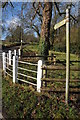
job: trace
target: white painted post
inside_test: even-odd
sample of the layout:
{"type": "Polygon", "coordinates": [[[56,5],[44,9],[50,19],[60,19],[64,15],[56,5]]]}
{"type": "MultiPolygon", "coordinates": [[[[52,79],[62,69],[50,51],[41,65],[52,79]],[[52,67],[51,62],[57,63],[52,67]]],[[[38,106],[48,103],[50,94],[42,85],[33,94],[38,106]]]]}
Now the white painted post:
{"type": "Polygon", "coordinates": [[[65,98],[66,96],[65,100],[66,104],[68,104],[69,96],[69,86],[70,72],[70,53],[69,49],[70,45],[69,47],[70,41],[70,8],[69,8],[67,9],[66,10],[66,94],[65,98]]]}
{"type": "Polygon", "coordinates": [[[18,65],[18,57],[17,56],[13,56],[13,83],[17,83],[18,82],[17,79],[18,65]]]}
{"type": "Polygon", "coordinates": [[[3,54],[3,66],[4,76],[5,78],[6,72],[6,55],[4,51],[3,54]]]}
{"type": "Polygon", "coordinates": [[[7,52],[7,68],[9,64],[9,54],[7,52]]]}
{"type": "Polygon", "coordinates": [[[22,44],[23,40],[21,40],[21,44],[20,48],[22,51],[22,44]]]}
{"type": "Polygon", "coordinates": [[[18,53],[20,59],[21,53],[20,48],[19,50],[18,48],[18,53]]]}
{"type": "Polygon", "coordinates": [[[37,77],[37,92],[41,92],[40,87],[41,89],[41,84],[42,72],[42,68],[41,68],[43,63],[41,59],[40,61],[39,59],[38,64],[37,77]]]}
{"type": "Polygon", "coordinates": [[[11,65],[11,50],[9,50],[9,65],[11,65]]]}
{"type": "Polygon", "coordinates": [[[2,56],[3,62],[3,70],[5,70],[5,52],[3,52],[3,58],[2,56]]]}
{"type": "Polygon", "coordinates": [[[14,50],[14,56],[16,56],[16,50],[14,50]]]}

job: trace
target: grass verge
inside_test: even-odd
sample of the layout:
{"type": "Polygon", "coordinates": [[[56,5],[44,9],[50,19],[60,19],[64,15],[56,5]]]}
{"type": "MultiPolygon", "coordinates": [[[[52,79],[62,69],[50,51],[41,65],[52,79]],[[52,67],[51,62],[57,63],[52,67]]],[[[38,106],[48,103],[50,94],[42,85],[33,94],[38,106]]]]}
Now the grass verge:
{"type": "Polygon", "coordinates": [[[73,120],[79,119],[80,116],[76,106],[75,106],[73,102],[72,102],[68,105],[65,104],[64,100],[64,96],[60,96],[56,94],[52,94],[52,96],[48,93],[39,93],[35,92],[35,91],[31,86],[17,84],[13,84],[11,80],[7,77],[5,81],[5,79],[3,79],[3,92],[2,94],[3,98],[2,102],[3,100],[3,111],[5,108],[5,111],[7,119],[12,118],[17,118],[28,119],[35,118],[33,119],[37,118],[36,119],[40,118],[44,118],[49,119],[47,118],[56,119],[54,120],[59,119],[75,119],[73,120]]]}

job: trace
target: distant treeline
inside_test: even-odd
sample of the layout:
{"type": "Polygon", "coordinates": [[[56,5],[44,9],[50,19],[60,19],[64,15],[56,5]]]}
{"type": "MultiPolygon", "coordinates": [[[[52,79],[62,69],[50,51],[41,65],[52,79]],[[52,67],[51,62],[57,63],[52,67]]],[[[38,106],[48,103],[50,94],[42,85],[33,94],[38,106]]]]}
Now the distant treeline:
{"type": "MultiPolygon", "coordinates": [[[[75,25],[76,26],[72,26],[70,32],[70,53],[79,54],[80,54],[80,27],[79,27],[75,25]]],[[[62,30],[61,28],[58,32],[58,34],[56,34],[56,38],[55,36],[54,40],[53,48],[55,51],[66,52],[66,32],[65,25],[62,30]]]]}
{"type": "MultiPolygon", "coordinates": [[[[59,29],[50,35],[51,36],[50,39],[51,48],[49,49],[52,49],[56,51],[62,52],[66,52],[66,29],[64,25],[63,27],[59,29]]],[[[70,53],[79,54],[80,54],[80,34],[79,36],[80,30],[80,26],[79,28],[78,24],[73,24],[75,25],[71,26],[70,35],[70,53]]],[[[15,33],[11,36],[7,36],[5,41],[3,43],[3,49],[5,46],[12,47],[10,46],[20,45],[21,43],[21,41],[20,34],[16,34],[16,32],[13,32],[15,33]]],[[[32,34],[28,34],[30,35],[23,34],[23,44],[29,43],[32,44],[38,44],[39,42],[39,38],[37,38],[32,34]]]]}

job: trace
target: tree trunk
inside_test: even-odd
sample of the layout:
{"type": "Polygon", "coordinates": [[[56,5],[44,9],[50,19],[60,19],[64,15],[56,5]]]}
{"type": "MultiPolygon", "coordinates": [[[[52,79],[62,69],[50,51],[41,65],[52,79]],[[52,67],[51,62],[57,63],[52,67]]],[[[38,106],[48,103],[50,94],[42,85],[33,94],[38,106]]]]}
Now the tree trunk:
{"type": "MultiPolygon", "coordinates": [[[[41,30],[40,43],[40,51],[41,55],[47,56],[48,54],[48,52],[50,48],[50,44],[49,40],[50,34],[50,26],[52,14],[52,2],[45,2],[43,13],[43,20],[41,30]]],[[[43,58],[46,59],[47,59],[47,57],[43,58]]]]}

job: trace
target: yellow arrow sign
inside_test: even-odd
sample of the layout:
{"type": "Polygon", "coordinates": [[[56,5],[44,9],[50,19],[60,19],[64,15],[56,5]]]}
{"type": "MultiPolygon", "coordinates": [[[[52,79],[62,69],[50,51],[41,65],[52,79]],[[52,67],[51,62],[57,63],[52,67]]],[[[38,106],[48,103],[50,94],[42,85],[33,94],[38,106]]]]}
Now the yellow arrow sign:
{"type": "Polygon", "coordinates": [[[66,19],[63,20],[55,25],[54,28],[55,30],[59,28],[65,24],[66,23],[66,19]]]}

